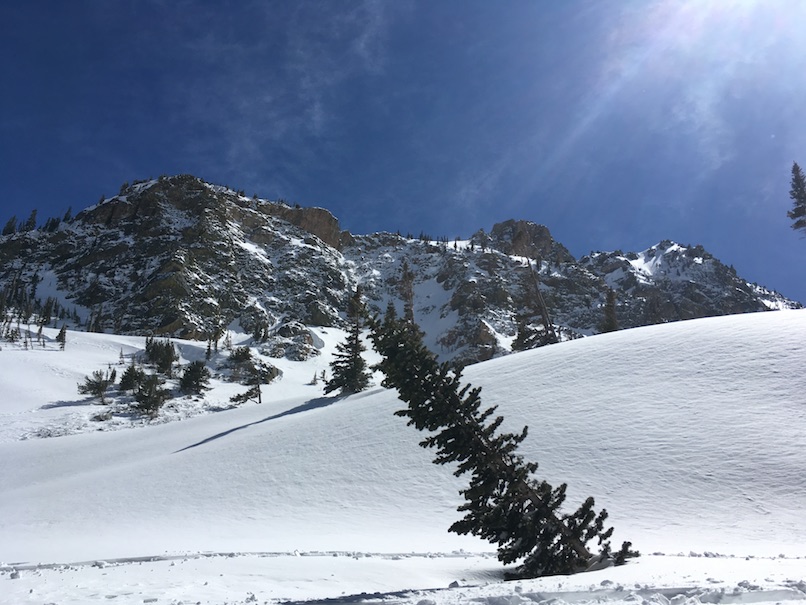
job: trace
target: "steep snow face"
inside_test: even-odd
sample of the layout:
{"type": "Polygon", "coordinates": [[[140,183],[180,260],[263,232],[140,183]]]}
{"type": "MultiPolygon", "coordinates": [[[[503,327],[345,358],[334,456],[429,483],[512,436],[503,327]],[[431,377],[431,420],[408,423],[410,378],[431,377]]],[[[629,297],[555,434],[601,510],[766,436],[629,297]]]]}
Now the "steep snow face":
{"type": "MultiPolygon", "coordinates": [[[[490,552],[490,544],[448,533],[465,480],[430,462],[431,453],[417,446],[423,436],[392,413],[402,405],[393,393],[376,386],[352,398],[326,398],[307,379],[325,356],[287,367],[282,380],[265,388],[263,404],[140,429],[0,443],[0,561],[1,603],[75,595],[73,602],[86,602],[104,593],[128,604],[167,593],[183,599],[247,602],[246,586],[263,600],[339,597],[344,592],[428,589],[455,580],[483,586],[396,596],[401,601],[514,603],[555,592],[565,602],[666,602],[660,598],[699,596],[701,602],[784,602],[802,597],[803,561],[779,557],[806,557],[806,528],[801,520],[806,494],[802,361],[806,352],[806,310],[705,319],[636,329],[567,342],[470,366],[464,375],[505,418],[504,429],[531,428],[521,453],[540,464],[538,476],[554,483],[567,482],[569,509],[589,495],[609,511],[616,543],[628,538],[643,554],[659,553],[621,568],[577,576],[502,584],[499,565],[491,558],[469,557],[468,552],[490,552]],[[25,564],[147,558],[142,565],[105,564],[38,569],[25,564]],[[275,556],[205,557],[203,553],[271,553],[275,556]],[[466,559],[446,554],[463,548],[466,559]]],[[[0,400],[1,426],[39,423],[43,415],[89,405],[74,396],[76,378],[125,346],[126,352],[143,347],[136,337],[72,333],[67,350],[4,348],[0,384],[15,385],[14,396],[0,400]]],[[[328,351],[345,333],[325,328],[317,332],[328,351]]],[[[188,357],[200,343],[181,343],[188,357]]],[[[207,397],[221,397],[217,386],[207,397]]]]}

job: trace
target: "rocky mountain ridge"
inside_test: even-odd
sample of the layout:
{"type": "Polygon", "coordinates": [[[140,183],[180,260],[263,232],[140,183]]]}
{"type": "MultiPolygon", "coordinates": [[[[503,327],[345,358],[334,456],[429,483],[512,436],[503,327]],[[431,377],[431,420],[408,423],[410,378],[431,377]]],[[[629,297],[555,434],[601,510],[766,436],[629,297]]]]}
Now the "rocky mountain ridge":
{"type": "Polygon", "coordinates": [[[442,358],[465,364],[509,353],[523,330],[546,333],[535,293],[544,301],[553,329],[563,340],[597,333],[609,288],[616,293],[616,314],[621,328],[707,316],[801,307],[779,294],[748,282],[703,249],[664,241],[642,252],[595,252],[578,260],[541,225],[515,219],[495,225],[489,233],[481,230],[465,241],[429,241],[388,233],[354,235],[340,229],[338,220],[326,209],[297,207],[246,196],[186,174],[125,185],[117,196],[106,199],[53,228],[16,232],[0,237],[0,305],[34,312],[49,299],[85,328],[128,334],[157,334],[214,340],[235,326],[272,343],[273,354],[301,357],[316,354],[315,343],[305,335],[304,325],[341,326],[348,298],[360,284],[371,309],[381,313],[391,300],[402,313],[404,299],[410,295],[416,321],[424,329],[427,344],[442,358]]]}

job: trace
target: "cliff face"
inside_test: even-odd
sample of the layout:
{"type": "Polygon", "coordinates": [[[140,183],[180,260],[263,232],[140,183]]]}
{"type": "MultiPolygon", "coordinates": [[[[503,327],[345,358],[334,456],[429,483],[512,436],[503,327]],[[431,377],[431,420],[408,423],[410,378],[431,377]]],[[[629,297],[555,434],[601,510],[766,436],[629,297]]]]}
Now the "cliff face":
{"type": "Polygon", "coordinates": [[[295,208],[279,205],[270,206],[269,211],[271,215],[281,219],[311,234],[315,235],[326,244],[338,250],[342,249],[343,239],[350,235],[341,231],[338,220],[327,210],[315,207],[307,208],[295,208]]]}
{"type": "Polygon", "coordinates": [[[544,330],[534,288],[537,283],[555,331],[564,339],[595,333],[602,318],[606,292],[612,288],[617,294],[616,314],[622,328],[697,317],[801,306],[776,293],[746,282],[703,249],[664,242],[640,253],[598,252],[577,260],[540,224],[510,220],[474,234],[469,241],[452,243],[420,241],[386,233],[355,236],[341,230],[337,219],[323,208],[299,208],[246,196],[187,175],[125,185],[119,194],[79,213],[72,221],[51,232],[37,230],[0,237],[0,305],[33,309],[51,298],[88,328],[134,334],[161,334],[203,339],[221,334],[227,326],[238,327],[263,340],[269,336],[296,355],[307,354],[301,325],[341,325],[348,298],[360,284],[372,311],[382,312],[390,300],[402,312],[404,262],[411,272],[415,319],[425,331],[427,343],[441,358],[464,364],[506,354],[520,332],[544,330]]]}

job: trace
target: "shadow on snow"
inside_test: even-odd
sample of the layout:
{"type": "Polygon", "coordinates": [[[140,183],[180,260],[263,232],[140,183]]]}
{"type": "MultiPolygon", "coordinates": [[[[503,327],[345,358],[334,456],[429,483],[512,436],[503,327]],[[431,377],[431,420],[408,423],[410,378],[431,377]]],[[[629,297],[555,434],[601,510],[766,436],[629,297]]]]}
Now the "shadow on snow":
{"type": "Polygon", "coordinates": [[[90,397],[82,400],[61,400],[41,405],[39,409],[43,410],[67,407],[78,407],[101,406],[102,404],[94,398],[90,397]]]}
{"type": "Polygon", "coordinates": [[[237,431],[269,421],[315,409],[326,407],[342,399],[342,397],[323,397],[310,400],[303,404],[280,413],[224,431],[191,445],[185,447],[174,452],[179,453],[208,443],[231,434],[237,431]]]}

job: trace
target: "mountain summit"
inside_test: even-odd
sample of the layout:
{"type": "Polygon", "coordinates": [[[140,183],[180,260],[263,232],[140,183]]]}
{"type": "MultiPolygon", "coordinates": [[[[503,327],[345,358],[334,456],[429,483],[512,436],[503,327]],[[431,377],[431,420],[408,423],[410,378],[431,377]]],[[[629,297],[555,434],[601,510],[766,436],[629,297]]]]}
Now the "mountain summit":
{"type": "Polygon", "coordinates": [[[481,230],[465,241],[434,240],[387,233],[354,235],[340,229],[338,220],[326,209],[301,207],[250,197],[186,174],[124,185],[118,194],[84,210],[68,221],[50,220],[44,228],[15,231],[0,237],[0,303],[32,311],[49,303],[87,329],[128,334],[159,334],[203,340],[217,338],[234,325],[262,340],[293,334],[307,340],[303,325],[341,326],[349,297],[360,284],[372,311],[382,312],[390,301],[401,311],[408,298],[428,344],[442,359],[466,364],[506,354],[526,331],[568,339],[596,333],[601,325],[608,291],[615,292],[615,314],[621,328],[707,316],[801,307],[778,293],[749,283],[703,249],[665,241],[639,253],[595,252],[578,260],[541,225],[513,219],[493,226],[489,233],[481,230]]]}

